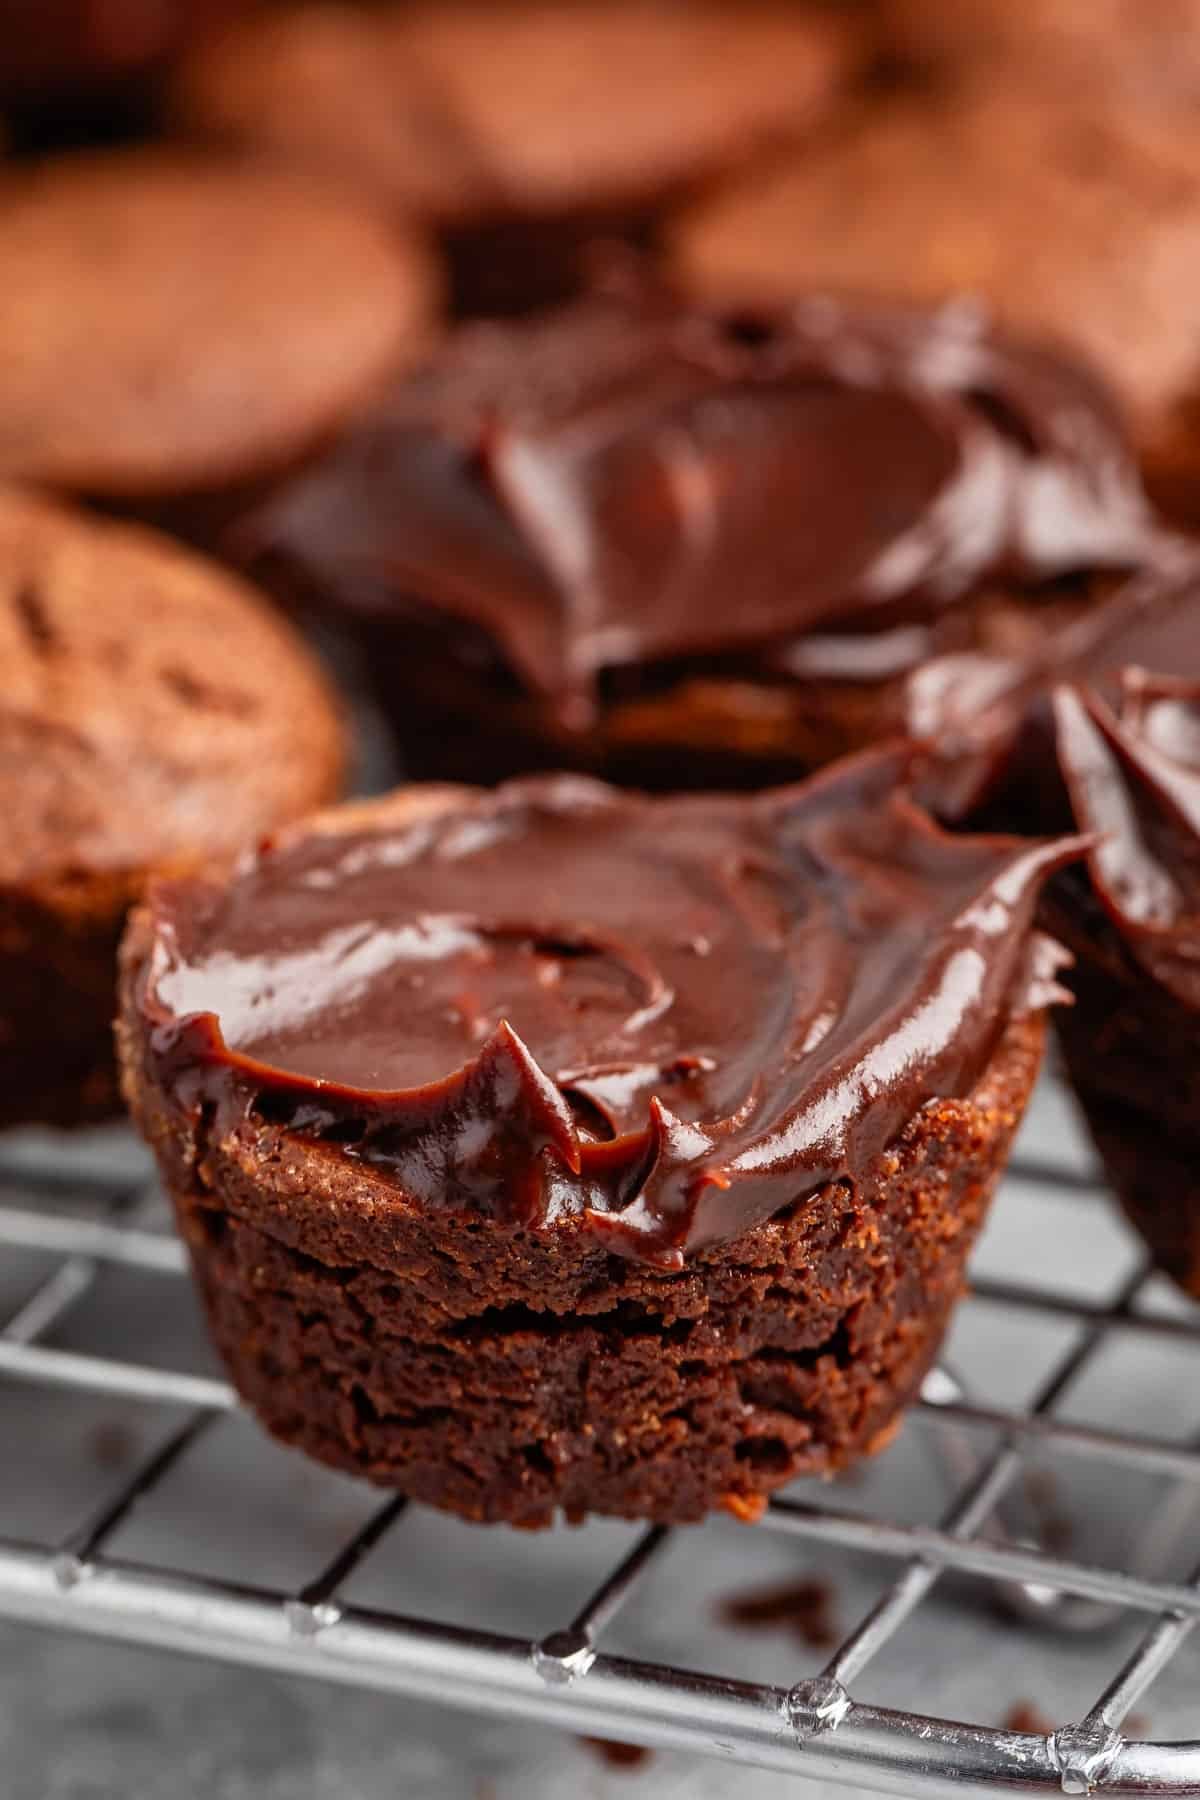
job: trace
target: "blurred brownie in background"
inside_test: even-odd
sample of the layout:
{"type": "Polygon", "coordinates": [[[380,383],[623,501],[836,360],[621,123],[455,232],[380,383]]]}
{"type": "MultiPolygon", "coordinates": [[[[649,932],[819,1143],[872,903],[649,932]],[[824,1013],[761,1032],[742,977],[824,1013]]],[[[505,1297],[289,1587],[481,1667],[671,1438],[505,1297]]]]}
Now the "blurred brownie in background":
{"type": "Polygon", "coordinates": [[[935,302],[952,295],[974,296],[1006,328],[1050,336],[1088,356],[1117,389],[1155,494],[1181,517],[1200,515],[1200,389],[1193,298],[1200,272],[1200,115],[1079,103],[1032,89],[994,84],[946,96],[903,94],[862,109],[808,152],[688,210],[672,232],[672,267],[683,280],[705,295],[751,285],[786,297],[815,284],[884,297],[935,302]]]}
{"type": "Polygon", "coordinates": [[[155,867],[178,869],[232,852],[337,794],[345,756],[339,712],[312,659],[286,626],[245,583],[139,527],[99,520],[11,489],[0,489],[0,984],[0,1123],[72,1123],[105,1116],[118,1109],[112,1039],[116,948],[126,911],[155,867]]]}
{"type": "Polygon", "coordinates": [[[1200,1291],[1200,682],[1163,680],[1129,669],[1115,710],[1091,690],[1064,686],[1055,699],[1060,764],[1079,827],[1097,835],[1085,865],[1063,872],[1054,884],[1047,912],[1075,955],[1075,967],[1063,976],[1076,1001],[1057,1019],[1067,1070],[1117,1195],[1159,1264],[1193,1295],[1200,1291]]]}
{"type": "Polygon", "coordinates": [[[672,0],[520,0],[503,5],[465,3],[361,6],[319,2],[250,18],[205,42],[178,74],[173,109],[178,128],[336,175],[401,217],[427,219],[440,229],[459,310],[502,313],[560,299],[580,287],[594,242],[652,243],[664,205],[768,149],[802,140],[827,112],[855,63],[856,32],[836,9],[753,0],[737,7],[672,0]]]}
{"type": "Polygon", "coordinates": [[[1085,97],[1108,106],[1192,107],[1200,97],[1200,4],[1195,0],[865,0],[879,36],[877,46],[895,75],[941,89],[998,82],[1027,92],[1039,87],[1068,103],[1085,97]]]}
{"type": "Polygon", "coordinates": [[[244,525],[237,548],[268,586],[318,606],[367,646],[370,671],[414,773],[486,781],[529,767],[573,766],[646,787],[753,786],[793,776],[906,725],[907,682],[929,658],[955,651],[1024,653],[1098,602],[1152,551],[1155,531],[1109,397],[1085,370],[1037,345],[989,333],[969,308],[909,309],[810,299],[787,306],[691,307],[661,289],[591,299],[530,322],[470,326],[244,525]]]}
{"type": "Polygon", "coordinates": [[[206,32],[235,14],[244,0],[2,0],[0,7],[0,101],[18,147],[42,147],[120,134],[151,123],[159,81],[177,56],[206,32]]]}
{"type": "Polygon", "coordinates": [[[141,149],[72,156],[19,168],[0,188],[0,478],[27,481],[153,515],[191,532],[314,450],[427,343],[436,303],[437,278],[422,244],[397,234],[367,209],[286,172],[141,149]]]}

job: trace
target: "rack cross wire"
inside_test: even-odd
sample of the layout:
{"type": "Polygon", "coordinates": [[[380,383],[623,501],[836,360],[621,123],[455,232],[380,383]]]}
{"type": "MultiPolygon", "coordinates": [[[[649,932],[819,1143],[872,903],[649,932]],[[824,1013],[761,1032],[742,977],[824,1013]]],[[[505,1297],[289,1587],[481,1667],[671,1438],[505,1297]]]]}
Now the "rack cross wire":
{"type": "MultiPolygon", "coordinates": [[[[177,1281],[186,1273],[181,1246],[144,1222],[145,1192],[91,1172],[14,1170],[0,1157],[0,1251],[38,1252],[52,1266],[0,1327],[0,1379],[122,1401],[166,1403],[183,1411],[182,1422],[64,1537],[46,1543],[0,1536],[0,1617],[554,1724],[564,1728],[913,1795],[1059,1790],[1072,1794],[1200,1793],[1200,1742],[1136,1742],[1121,1733],[1129,1711],[1171,1661],[1200,1619],[1200,1566],[1185,1580],[1094,1565],[1006,1534],[997,1521],[1030,1456],[1041,1449],[1092,1465],[1099,1480],[1118,1467],[1165,1478],[1190,1507],[1200,1496],[1200,1446],[1060,1418],[1059,1405],[1106,1347],[1131,1335],[1200,1347],[1200,1315],[1150,1313],[1140,1307],[1151,1272],[1141,1263],[1104,1305],[1031,1283],[975,1279],[973,1303],[1071,1328],[1028,1409],[975,1404],[945,1371],[935,1371],[915,1409],[960,1473],[955,1495],[936,1523],[908,1523],[839,1506],[836,1488],[777,1496],[756,1529],[892,1561],[899,1570],[818,1671],[787,1687],[742,1681],[605,1652],[605,1634],[678,1531],[646,1528],[566,1624],[536,1640],[350,1604],[340,1596],[354,1574],[391,1533],[404,1530],[405,1500],[386,1498],[307,1582],[291,1591],[141,1564],[108,1552],[115,1532],[237,1401],[231,1387],[212,1376],[58,1346],[50,1340],[109,1267],[152,1281],[177,1281]],[[1083,1717],[1042,1736],[866,1704],[853,1698],[862,1674],[947,1573],[985,1579],[1030,1614],[1077,1606],[1086,1620],[1141,1614],[1139,1640],[1083,1717]],[[990,1432],[989,1450],[962,1452],[965,1429],[990,1432]]],[[[1096,1184],[1062,1168],[1025,1161],[1013,1175],[1091,1200],[1096,1184]]]]}

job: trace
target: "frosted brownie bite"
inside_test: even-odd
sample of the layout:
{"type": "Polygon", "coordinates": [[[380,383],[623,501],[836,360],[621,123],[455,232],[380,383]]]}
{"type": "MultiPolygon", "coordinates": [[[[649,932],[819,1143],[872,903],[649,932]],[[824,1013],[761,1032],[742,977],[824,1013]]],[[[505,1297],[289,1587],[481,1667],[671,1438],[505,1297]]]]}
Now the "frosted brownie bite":
{"type": "Polygon", "coordinates": [[[543,1525],[557,1510],[691,1521],[722,1504],[749,1517],[794,1474],[831,1472],[881,1443],[930,1364],[962,1287],[965,1262],[1035,1077],[1062,952],[1032,926],[1043,879],[1075,852],[1072,843],[946,835],[897,786],[906,757],[887,752],[764,796],[644,798],[574,776],[527,778],[491,792],[415,788],[325,815],[267,845],[229,876],[157,884],[125,940],[121,1040],[127,1095],[172,1194],[214,1337],[239,1391],[273,1433],[324,1461],[473,1519],[543,1525]]]}
{"type": "Polygon", "coordinates": [[[245,521],[236,546],[266,583],[317,609],[365,648],[366,664],[413,774],[487,782],[536,767],[573,767],[643,787],[757,787],[802,773],[896,731],[908,676],[930,658],[953,650],[1004,651],[1035,643],[1097,602],[1148,554],[1154,526],[1113,404],[1088,371],[1040,345],[992,333],[973,310],[871,306],[815,295],[787,305],[691,306],[670,292],[644,290],[595,298],[528,323],[463,329],[428,367],[399,385],[294,482],[245,521]]]}

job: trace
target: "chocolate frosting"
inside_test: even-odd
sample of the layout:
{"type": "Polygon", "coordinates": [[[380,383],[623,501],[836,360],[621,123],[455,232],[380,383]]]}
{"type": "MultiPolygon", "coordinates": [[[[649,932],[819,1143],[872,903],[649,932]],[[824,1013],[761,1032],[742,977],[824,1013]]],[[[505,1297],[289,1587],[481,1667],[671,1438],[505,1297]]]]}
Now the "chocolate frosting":
{"type": "Polygon", "coordinates": [[[544,320],[465,331],[431,369],[408,381],[245,528],[242,548],[284,561],[315,590],[371,617],[431,612],[458,622],[568,726],[589,726],[602,671],[682,659],[761,655],[768,670],[797,672],[807,633],[833,633],[843,669],[922,654],[913,631],[992,578],[1036,580],[1070,569],[1136,564],[1150,527],[1138,478],[1108,397],[1086,372],[1050,351],[992,334],[976,308],[959,303],[934,312],[813,297],[782,310],[690,308],[658,291],[589,301],[544,320]]]}
{"type": "Polygon", "coordinates": [[[1086,860],[1092,887],[1138,965],[1190,1009],[1200,1008],[1200,683],[1152,677],[1137,668],[1124,671],[1117,714],[1093,691],[1063,685],[1053,696],[1059,758],[1076,817],[1084,829],[1097,835],[1086,860]]]}
{"type": "Polygon", "coordinates": [[[1200,554],[1190,542],[1162,538],[1155,544],[1151,564],[1117,588],[1104,602],[1084,610],[1063,628],[1029,636],[1019,654],[955,653],[932,658],[905,678],[899,725],[930,750],[932,762],[923,790],[925,799],[943,818],[964,819],[978,812],[1018,767],[1041,792],[1024,796],[1035,805],[1027,813],[1057,827],[1062,809],[1052,789],[1055,776],[1050,694],[1058,683],[1084,683],[1112,703],[1120,696],[1123,671],[1132,666],[1163,675],[1200,674],[1200,554]]]}
{"type": "Polygon", "coordinates": [[[651,800],[571,776],[528,779],[450,803],[435,817],[346,832],[319,828],[264,849],[227,884],[161,883],[151,897],[152,946],[137,981],[155,1079],[189,1110],[215,1104],[224,1130],[252,1113],[340,1146],[340,1153],[389,1170],[413,1200],[532,1226],[572,1213],[612,1251],[674,1268],[698,1248],[730,1241],[832,1178],[856,1180],[929,1098],[967,1095],[986,1068],[1010,1017],[1053,1000],[1062,952],[1030,926],[1042,880],[1078,852],[1078,843],[944,834],[896,788],[909,753],[897,750],[852,761],[805,785],[760,796],[651,800]]]}

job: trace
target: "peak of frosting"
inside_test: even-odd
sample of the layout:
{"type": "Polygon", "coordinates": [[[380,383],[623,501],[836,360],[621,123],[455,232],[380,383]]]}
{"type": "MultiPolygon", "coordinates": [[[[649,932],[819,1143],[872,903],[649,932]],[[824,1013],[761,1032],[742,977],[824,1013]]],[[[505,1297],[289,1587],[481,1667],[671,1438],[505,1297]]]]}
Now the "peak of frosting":
{"type": "Polygon", "coordinates": [[[214,1101],[226,1122],[257,1115],[338,1146],[338,1152],[389,1170],[418,1204],[475,1210],[528,1226],[571,1211],[617,1252],[676,1266],[686,1252],[736,1237],[831,1178],[855,1179],[928,1099],[969,1093],[989,1061],[1009,1018],[1053,998],[1055,954],[1031,929],[1036,896],[1047,874],[1078,852],[1075,843],[945,835],[897,787],[908,753],[899,749],[857,760],[807,784],[759,796],[651,800],[571,777],[527,779],[455,802],[433,818],[295,835],[249,859],[228,883],[163,882],[150,897],[152,940],[139,985],[150,1049],[187,1105],[214,1101]]]}
{"type": "Polygon", "coordinates": [[[690,306],[658,290],[596,298],[537,321],[467,329],[431,368],[407,381],[246,527],[246,541],[367,614],[430,608],[481,636],[522,685],[554,704],[565,723],[586,724],[602,671],[649,662],[780,649],[817,626],[881,629],[937,614],[990,577],[1036,579],[1070,569],[1129,565],[1141,559],[1148,509],[1117,416],[1103,388],[1066,357],[992,332],[979,309],[961,304],[930,311],[813,296],[785,308],[690,306]]]}
{"type": "Polygon", "coordinates": [[[1094,691],[1064,685],[1055,691],[1054,705],[1059,761],[1077,820],[1097,838],[1088,854],[1088,871],[1095,891],[1136,961],[1154,978],[1190,1007],[1200,1007],[1200,683],[1151,675],[1136,667],[1125,670],[1115,711],[1094,691]]]}
{"type": "Polygon", "coordinates": [[[931,658],[905,677],[902,709],[904,729],[929,751],[932,767],[923,793],[942,818],[968,818],[1019,768],[1025,779],[1027,801],[1038,801],[1029,784],[1042,785],[1041,801],[1026,808],[1026,816],[1056,818],[1061,809],[1048,796],[1055,769],[1048,701],[1055,685],[1082,683],[1114,705],[1121,694],[1124,672],[1134,668],[1164,676],[1200,668],[1200,553],[1186,540],[1161,539],[1145,565],[1097,605],[1084,609],[1067,626],[1032,635],[1018,653],[954,652],[931,658]]]}

